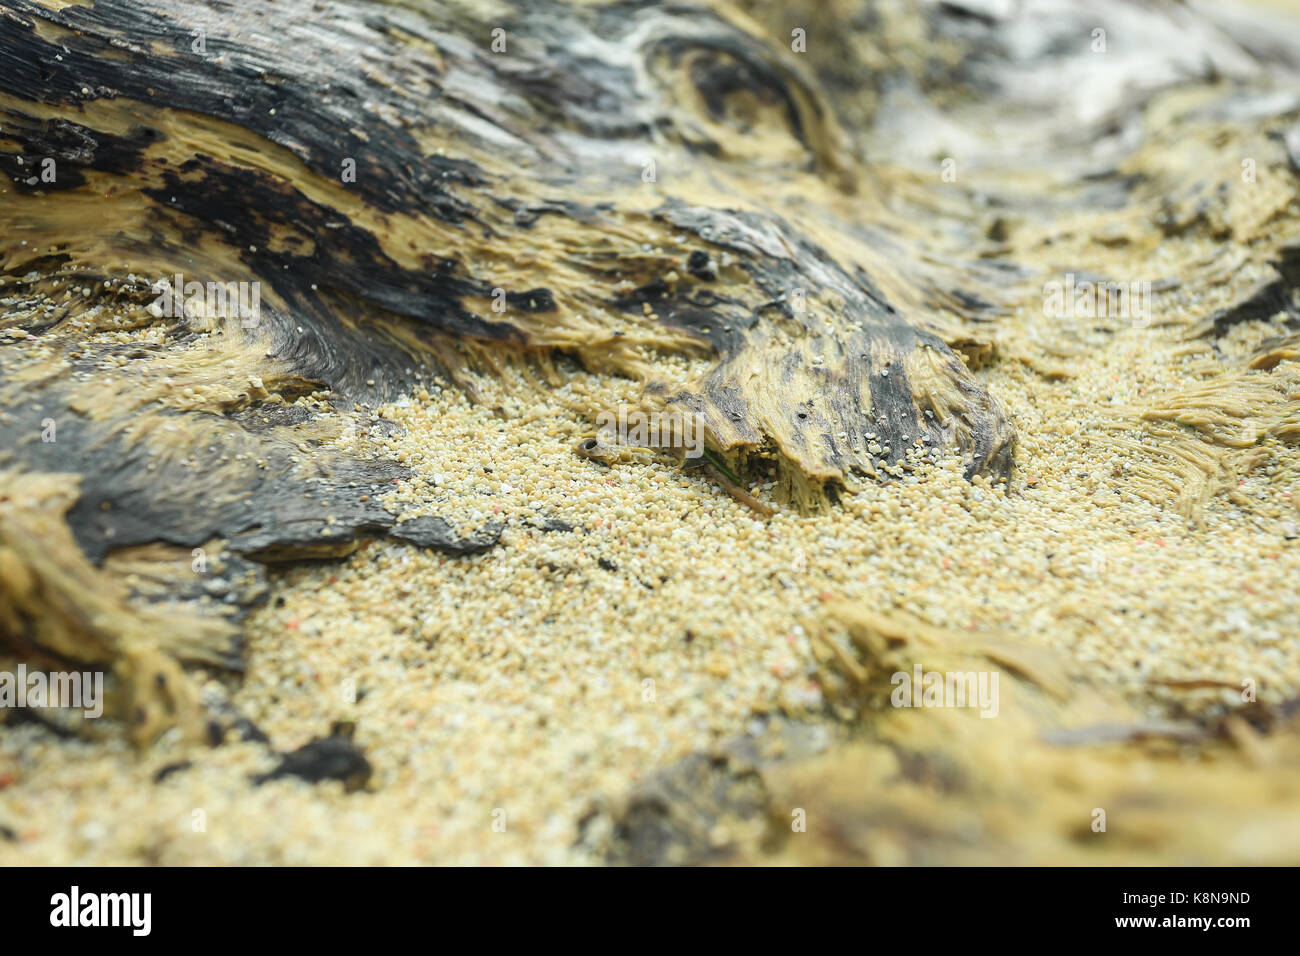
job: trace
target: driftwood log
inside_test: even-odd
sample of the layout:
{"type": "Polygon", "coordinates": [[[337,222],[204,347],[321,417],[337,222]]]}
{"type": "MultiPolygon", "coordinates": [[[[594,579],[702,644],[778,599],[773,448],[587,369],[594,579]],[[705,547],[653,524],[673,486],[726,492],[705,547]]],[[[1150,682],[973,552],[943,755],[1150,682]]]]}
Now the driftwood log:
{"type": "MultiPolygon", "coordinates": [[[[705,423],[708,447],[737,474],[775,473],[782,498],[805,510],[833,506],[838,490],[956,455],[969,475],[1010,476],[1014,432],[1005,409],[977,380],[978,367],[1016,344],[997,335],[998,322],[1061,261],[1017,238],[1016,225],[1103,209],[1184,232],[1215,220],[1214,182],[1191,169],[1138,173],[1123,165],[1141,139],[1143,103],[1172,82],[1224,83],[1216,123],[1247,119],[1272,138],[1268,163],[1298,162],[1293,103],[1256,95],[1271,72],[1295,69],[1296,48],[1256,21],[1212,21],[1179,4],[1102,6],[1140,37],[1119,38],[1099,80],[1092,13],[1052,3],[1028,27],[985,4],[829,3],[807,14],[776,3],[423,3],[98,0],[92,4],[6,0],[0,4],[0,598],[0,633],[25,652],[118,663],[143,737],[184,709],[158,692],[175,658],[237,666],[241,610],[263,593],[263,563],[339,554],[376,534],[460,553],[494,546],[494,532],[465,537],[437,518],[397,525],[372,492],[405,473],[393,463],[323,445],[349,415],[433,382],[474,390],[463,370],[519,369],[544,389],[571,363],[644,380],[646,407],[689,412],[705,423]],[[172,599],[196,548],[215,563],[188,625],[151,617],[127,600],[121,573],[148,567],[172,599]],[[200,302],[159,304],[161,279],[187,300],[186,283],[261,296],[253,318],[200,302]],[[684,389],[658,380],[655,361],[679,354],[709,363],[684,389]],[[951,156],[986,173],[981,187],[966,187],[951,156]],[[336,503],[328,522],[302,491],[336,503]],[[954,106],[976,122],[958,129],[954,106]]],[[[1284,299],[1295,265],[1270,242],[1255,254],[1280,262],[1275,282],[1239,308],[1249,317],[1284,299]]],[[[1010,356],[1053,375],[1050,351],[1010,356]]]]}

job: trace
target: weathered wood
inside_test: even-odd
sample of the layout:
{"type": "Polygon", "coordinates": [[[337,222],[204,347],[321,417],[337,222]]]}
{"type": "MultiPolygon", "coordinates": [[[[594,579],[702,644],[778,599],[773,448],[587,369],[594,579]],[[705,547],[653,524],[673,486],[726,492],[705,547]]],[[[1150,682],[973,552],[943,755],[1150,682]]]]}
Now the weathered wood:
{"type": "Polygon", "coordinates": [[[12,235],[29,237],[28,247],[5,251],[7,275],[61,270],[94,285],[128,267],[152,279],[185,268],[186,280],[261,283],[271,352],[302,378],[319,380],[344,397],[391,397],[409,386],[408,370],[466,345],[571,351],[593,367],[644,375],[653,350],[717,355],[715,368],[684,392],[651,399],[690,409],[706,421],[710,444],[742,467],[750,459],[774,459],[800,505],[817,505],[826,486],[880,471],[872,442],[899,450],[925,435],[935,448],[964,455],[969,471],[1007,472],[1011,432],[1003,414],[942,340],[896,306],[863,261],[906,274],[908,249],[861,257],[855,248],[884,239],[883,229],[833,248],[800,227],[798,210],[763,202],[769,184],[799,192],[814,218],[850,197],[858,179],[842,132],[798,60],[742,21],[701,8],[535,6],[497,21],[470,9],[432,4],[415,11],[355,4],[276,3],[228,12],[169,2],[52,9],[16,2],[0,22],[5,126],[24,156],[57,160],[58,184],[16,182],[12,235]],[[71,206],[97,211],[113,227],[73,232],[60,210],[71,206]],[[67,200],[109,192],[92,207],[67,200]]]}
{"type": "MultiPolygon", "coordinates": [[[[177,0],[99,0],[92,4],[3,0],[0,14],[0,475],[14,495],[63,516],[70,530],[39,575],[15,558],[25,519],[0,520],[0,572],[23,598],[0,604],[5,637],[18,641],[33,629],[32,606],[74,578],[107,602],[121,599],[110,564],[141,547],[229,551],[231,565],[343,554],[378,533],[459,554],[494,546],[496,528],[467,536],[434,516],[399,525],[376,493],[406,472],[376,455],[364,432],[351,454],[330,443],[341,425],[425,382],[476,390],[462,370],[525,372],[543,389],[559,358],[643,380],[646,407],[689,412],[705,424],[708,449],[741,477],[774,472],[780,495],[805,510],[830,506],[842,486],[900,475],[920,461],[959,458],[967,475],[1009,476],[1014,434],[1006,412],[970,367],[998,358],[991,327],[1045,277],[1074,266],[1024,223],[1103,209],[1136,210],[1101,227],[1174,236],[1225,229],[1223,191],[1194,166],[1213,151],[1187,148],[1186,168],[1126,168],[1145,99],[1190,70],[1208,83],[1296,66],[1294,54],[1240,22],[1211,29],[1179,5],[1140,13],[1153,44],[1127,43],[1102,83],[1077,83],[1089,73],[1086,15],[1070,11],[1029,26],[971,5],[825,4],[793,21],[782,3],[703,4],[533,2],[516,8],[468,1],[389,6],[353,0],[232,4],[177,0]],[[203,308],[187,315],[160,314],[155,281],[258,288],[261,310],[250,324],[203,308]],[[967,145],[961,161],[983,168],[981,186],[946,189],[932,172],[900,174],[889,162],[939,162],[948,136],[967,145]],[[703,371],[685,386],[665,384],[655,366],[678,355],[703,360],[703,371]],[[952,124],[945,97],[1006,136],[978,139],[952,124]],[[789,35],[805,21],[818,39],[803,56],[789,35]],[[148,346],[114,340],[118,329],[151,331],[148,346]],[[878,160],[865,146],[893,136],[895,154],[878,160]],[[307,494],[332,503],[328,517],[305,504],[307,494]],[[936,55],[915,55],[920,36],[936,55]]],[[[1291,257],[1279,257],[1278,279],[1216,317],[1206,335],[1275,308],[1293,283],[1291,257]]],[[[1284,115],[1289,107],[1233,93],[1206,105],[1201,144],[1234,118],[1284,115]]],[[[230,619],[222,618],[219,639],[179,641],[172,655],[221,662],[239,657],[230,619]]],[[[240,571],[224,591],[236,608],[261,598],[263,581],[240,571]]],[[[87,647],[113,647],[122,634],[76,626],[87,647]]],[[[1017,356],[1036,372],[1061,377],[1047,353],[1017,356]]],[[[1271,131],[1279,163],[1295,152],[1282,123],[1271,131]]],[[[1277,364],[1295,344],[1284,341],[1257,359],[1277,364]]]]}

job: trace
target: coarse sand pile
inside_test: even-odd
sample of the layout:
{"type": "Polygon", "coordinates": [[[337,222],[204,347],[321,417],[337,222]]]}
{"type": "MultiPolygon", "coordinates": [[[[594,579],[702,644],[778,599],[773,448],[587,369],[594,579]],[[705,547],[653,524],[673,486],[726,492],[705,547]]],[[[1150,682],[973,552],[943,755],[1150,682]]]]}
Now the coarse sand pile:
{"type": "MultiPolygon", "coordinates": [[[[980,375],[1010,411],[1019,435],[1011,487],[966,481],[950,466],[863,488],[826,513],[805,517],[787,510],[766,521],[666,455],[609,468],[576,456],[572,446],[589,428],[573,409],[585,402],[610,408],[633,399],[632,382],[574,372],[566,387],[525,399],[487,380],[482,404],[436,388],[369,416],[378,450],[412,467],[415,476],[393,488],[388,505],[405,516],[436,512],[464,530],[504,524],[503,546],[468,558],[373,541],[342,562],[297,566],[276,577],[271,600],[251,622],[247,675],[232,686],[234,705],[286,750],[323,733],[333,720],[351,719],[375,774],[364,792],[288,780],[251,788],[247,778],[273,765],[264,748],[250,741],[193,754],[167,738],[141,756],[118,737],[94,743],[55,739],[40,727],[17,727],[0,736],[0,820],[16,833],[0,847],[5,863],[588,863],[601,859],[582,822],[664,768],[766,726],[767,715],[823,726],[824,747],[850,712],[829,697],[817,638],[836,602],[913,617],[950,632],[1010,637],[1021,648],[1054,654],[1070,682],[1105,689],[1136,721],[1166,719],[1172,711],[1214,714],[1239,701],[1245,678],[1275,702],[1300,693],[1300,566],[1290,488],[1246,478],[1238,491],[1249,498],[1276,496],[1276,521],[1217,496],[1204,510],[1200,526],[1126,488],[1126,460],[1103,441],[1110,408],[1196,382],[1195,355],[1156,329],[1132,328],[1075,364],[1070,379],[1050,382],[1019,364],[998,364],[980,375]],[[194,763],[155,785],[155,774],[184,757],[194,763]],[[1205,680],[1227,686],[1199,690],[1159,683],[1205,680]]],[[[1003,720],[970,718],[962,726],[990,741],[1007,733],[1003,720]]],[[[1274,443],[1275,467],[1295,466],[1300,449],[1274,443]]],[[[1244,355],[1267,329],[1234,333],[1244,355]]],[[[717,834],[722,849],[747,839],[738,832],[717,834]]],[[[212,678],[204,695],[225,696],[212,678]]]]}

